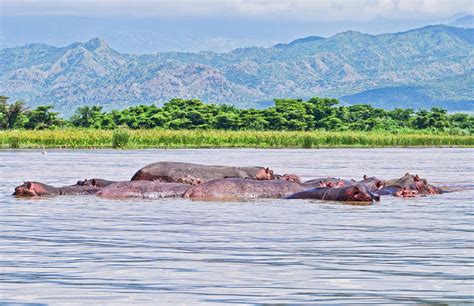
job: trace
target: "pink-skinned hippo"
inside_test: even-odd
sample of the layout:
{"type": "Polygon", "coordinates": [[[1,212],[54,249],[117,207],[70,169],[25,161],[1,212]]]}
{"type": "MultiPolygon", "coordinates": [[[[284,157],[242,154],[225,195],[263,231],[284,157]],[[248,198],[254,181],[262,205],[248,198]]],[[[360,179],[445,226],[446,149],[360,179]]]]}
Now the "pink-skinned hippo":
{"type": "Polygon", "coordinates": [[[380,196],[372,192],[367,186],[363,185],[356,185],[345,186],[336,188],[328,187],[320,187],[316,188],[295,193],[286,197],[286,199],[316,199],[336,201],[364,202],[380,201],[380,196]]]}
{"type": "Polygon", "coordinates": [[[214,199],[231,199],[254,198],[283,198],[291,194],[304,190],[304,188],[298,183],[286,180],[255,180],[236,178],[230,178],[224,179],[211,180],[200,185],[191,187],[183,196],[187,198],[214,199]]]}
{"type": "Polygon", "coordinates": [[[131,180],[133,181],[138,180],[159,181],[166,182],[185,183],[195,185],[210,180],[228,178],[246,178],[256,180],[269,180],[273,178],[273,171],[268,168],[260,167],[239,167],[212,165],[202,165],[190,163],[165,161],[153,163],[142,168],[135,173],[131,180]]]}
{"type": "Polygon", "coordinates": [[[116,182],[105,187],[96,193],[97,196],[108,198],[149,198],[151,199],[156,198],[181,197],[188,189],[192,187],[191,185],[179,183],[166,183],[154,181],[146,181],[143,180],[139,181],[134,181],[116,182]]]}
{"type": "Polygon", "coordinates": [[[101,189],[93,186],[80,186],[74,185],[70,186],[58,187],[51,186],[43,183],[37,182],[23,182],[25,183],[15,188],[14,196],[21,197],[40,197],[47,196],[70,195],[92,195],[101,189]]]}

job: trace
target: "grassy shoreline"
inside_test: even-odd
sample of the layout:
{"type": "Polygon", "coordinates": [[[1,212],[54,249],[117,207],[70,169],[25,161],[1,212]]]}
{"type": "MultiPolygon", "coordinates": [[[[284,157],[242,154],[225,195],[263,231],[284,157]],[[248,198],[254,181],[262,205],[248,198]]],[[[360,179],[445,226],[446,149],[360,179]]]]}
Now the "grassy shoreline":
{"type": "Polygon", "coordinates": [[[119,132],[108,130],[74,129],[65,129],[61,130],[14,130],[0,131],[0,149],[19,148],[25,149],[32,148],[67,148],[71,149],[88,148],[109,148],[118,147],[128,149],[159,148],[327,148],[352,147],[474,147],[474,135],[427,134],[419,133],[405,133],[395,134],[387,132],[338,132],[316,131],[301,132],[281,131],[234,131],[212,130],[128,130],[119,132]],[[126,137],[114,147],[113,142],[116,137],[126,137]]]}

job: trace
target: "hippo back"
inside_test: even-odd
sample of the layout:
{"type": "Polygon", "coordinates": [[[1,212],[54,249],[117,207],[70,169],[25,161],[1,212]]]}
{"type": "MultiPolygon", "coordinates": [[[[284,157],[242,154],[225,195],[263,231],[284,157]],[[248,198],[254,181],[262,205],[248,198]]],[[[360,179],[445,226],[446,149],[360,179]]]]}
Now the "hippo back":
{"type": "Polygon", "coordinates": [[[302,189],[301,185],[295,182],[283,180],[266,180],[232,179],[220,179],[216,180],[212,180],[197,186],[190,188],[184,195],[184,197],[197,198],[222,199],[255,198],[283,198],[291,194],[301,191],[302,189]]]}
{"type": "Polygon", "coordinates": [[[202,165],[190,163],[178,162],[168,162],[159,162],[148,165],[137,171],[132,178],[131,181],[140,180],[150,180],[148,181],[159,180],[165,182],[180,182],[188,178],[195,178],[204,181],[225,178],[244,178],[257,179],[257,175],[258,171],[262,171],[263,167],[236,167],[213,165],[202,165]]]}
{"type": "Polygon", "coordinates": [[[125,182],[118,182],[107,186],[101,189],[96,195],[101,197],[114,198],[156,198],[177,197],[181,197],[191,186],[186,184],[174,183],[167,183],[147,181],[127,181],[125,182]]]}

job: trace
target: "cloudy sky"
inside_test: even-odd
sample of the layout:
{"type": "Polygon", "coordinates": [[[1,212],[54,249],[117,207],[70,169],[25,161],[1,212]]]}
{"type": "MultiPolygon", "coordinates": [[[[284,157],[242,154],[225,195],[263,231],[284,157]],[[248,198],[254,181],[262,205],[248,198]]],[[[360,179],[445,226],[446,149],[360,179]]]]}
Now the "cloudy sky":
{"type": "Polygon", "coordinates": [[[267,46],[277,42],[283,42],[309,35],[329,36],[341,31],[356,30],[373,34],[401,31],[420,26],[439,23],[461,16],[473,14],[474,0],[272,0],[12,0],[0,0],[0,47],[4,47],[31,42],[42,42],[59,45],[96,36],[103,37],[120,51],[147,52],[176,50],[181,51],[199,51],[208,49],[218,51],[224,51],[239,46],[258,45],[267,46]]]}
{"type": "Polygon", "coordinates": [[[319,20],[366,20],[379,17],[396,18],[413,18],[428,19],[449,17],[456,14],[473,14],[473,0],[334,0],[330,1],[326,0],[1,0],[2,6],[2,15],[48,15],[52,14],[97,16],[114,15],[153,16],[171,18],[194,17],[203,18],[219,16],[256,18],[285,19],[302,19],[310,21],[319,20]]]}

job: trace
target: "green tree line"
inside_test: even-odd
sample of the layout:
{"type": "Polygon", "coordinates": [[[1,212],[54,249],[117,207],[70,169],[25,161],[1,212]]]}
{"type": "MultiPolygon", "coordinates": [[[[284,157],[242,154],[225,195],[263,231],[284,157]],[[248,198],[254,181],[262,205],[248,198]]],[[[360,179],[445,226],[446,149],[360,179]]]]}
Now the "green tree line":
{"type": "Polygon", "coordinates": [[[27,109],[24,103],[19,101],[9,104],[7,96],[0,96],[0,130],[13,129],[51,129],[67,127],[98,129],[114,129],[118,127],[127,127],[131,129],[146,129],[159,128],[176,130],[183,129],[261,130],[292,131],[324,130],[333,131],[372,131],[429,130],[435,132],[448,132],[456,134],[471,134],[474,130],[474,116],[462,113],[450,114],[442,108],[434,107],[430,110],[418,110],[397,108],[392,110],[386,110],[363,104],[344,106],[336,99],[315,97],[305,101],[301,99],[275,99],[275,105],[264,109],[239,109],[231,105],[215,104],[208,104],[196,99],[172,99],[161,107],[154,105],[141,105],[129,107],[121,110],[104,111],[101,106],[85,106],[77,108],[75,114],[68,119],[62,118],[50,105],[40,106],[34,109],[27,109]]]}

